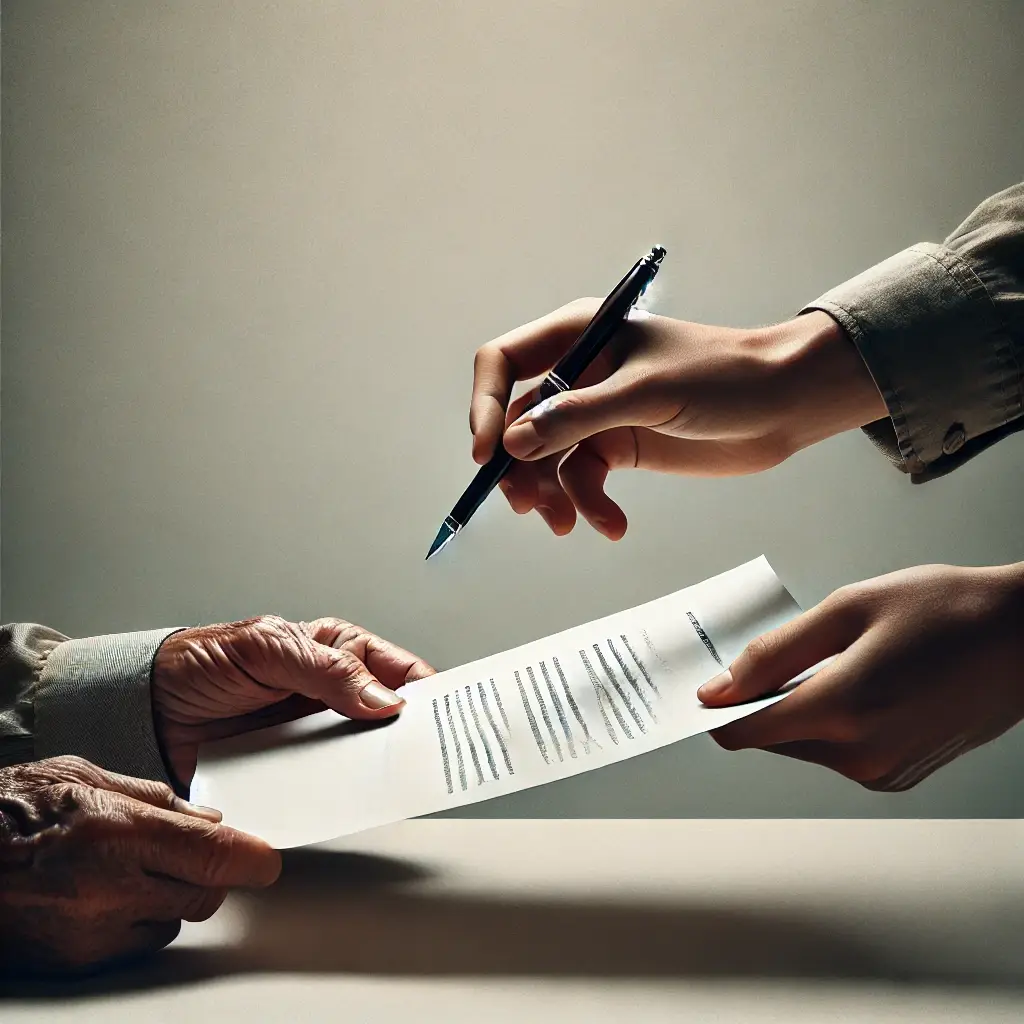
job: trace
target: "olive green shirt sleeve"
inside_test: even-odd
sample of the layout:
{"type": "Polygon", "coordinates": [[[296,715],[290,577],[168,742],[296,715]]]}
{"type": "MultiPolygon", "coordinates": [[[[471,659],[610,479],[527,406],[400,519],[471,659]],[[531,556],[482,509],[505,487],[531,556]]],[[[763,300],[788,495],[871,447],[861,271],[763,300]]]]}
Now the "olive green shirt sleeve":
{"type": "Polygon", "coordinates": [[[947,473],[1006,435],[1024,427],[1024,186],[1021,182],[987,199],[941,244],[925,243],[914,245],[826,293],[800,311],[821,310],[832,316],[844,329],[860,353],[888,408],[889,418],[863,428],[896,465],[918,483],[947,473]]]}
{"type": "Polygon", "coordinates": [[[170,782],[156,737],[150,695],[150,680],[154,658],[161,644],[176,629],[166,629],[73,640],[47,627],[34,624],[0,625],[0,767],[60,755],[78,755],[112,772],[170,782]]]}

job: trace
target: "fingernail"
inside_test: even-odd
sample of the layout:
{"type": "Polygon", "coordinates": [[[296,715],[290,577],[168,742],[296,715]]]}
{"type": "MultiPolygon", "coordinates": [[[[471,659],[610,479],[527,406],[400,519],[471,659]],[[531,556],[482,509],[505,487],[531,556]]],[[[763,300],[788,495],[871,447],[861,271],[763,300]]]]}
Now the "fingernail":
{"type": "Polygon", "coordinates": [[[214,808],[185,801],[182,801],[186,813],[215,822],[220,822],[223,818],[222,812],[214,808]]]}
{"type": "Polygon", "coordinates": [[[734,683],[731,670],[727,669],[701,686],[697,692],[698,698],[703,701],[720,699],[725,696],[734,683]]]}
{"type": "Polygon", "coordinates": [[[366,685],[360,692],[360,701],[367,708],[377,710],[392,707],[404,702],[398,694],[379,683],[375,681],[366,685]]]}

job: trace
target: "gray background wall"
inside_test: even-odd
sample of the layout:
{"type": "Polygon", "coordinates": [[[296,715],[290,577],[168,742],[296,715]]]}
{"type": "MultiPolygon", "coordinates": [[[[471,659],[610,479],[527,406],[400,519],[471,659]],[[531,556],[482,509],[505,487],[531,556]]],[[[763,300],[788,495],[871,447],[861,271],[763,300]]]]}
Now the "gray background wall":
{"type": "MultiPolygon", "coordinates": [[[[805,607],[843,583],[920,562],[996,563],[1024,558],[1022,434],[947,479],[915,489],[857,433],[837,438],[758,478],[704,482],[620,474],[612,486],[632,518],[628,537],[616,547],[587,532],[559,541],[494,500],[448,556],[425,565],[423,551],[472,469],[466,420],[472,353],[481,342],[576,296],[604,292],[637,253],[657,241],[668,246],[659,310],[688,319],[739,325],[782,319],[829,286],[917,240],[940,240],[981,198],[1023,176],[1024,6],[1018,3],[661,2],[336,2],[245,0],[7,0],[3,12],[3,612],[5,620],[39,620],[76,635],[277,612],[286,616],[347,615],[447,667],[676,589],[764,552],[805,607]]],[[[1024,730],[1019,730],[900,797],[872,795],[822,770],[757,753],[724,754],[705,737],[587,776],[473,808],[478,815],[1017,815],[1024,812],[1024,730]]]]}

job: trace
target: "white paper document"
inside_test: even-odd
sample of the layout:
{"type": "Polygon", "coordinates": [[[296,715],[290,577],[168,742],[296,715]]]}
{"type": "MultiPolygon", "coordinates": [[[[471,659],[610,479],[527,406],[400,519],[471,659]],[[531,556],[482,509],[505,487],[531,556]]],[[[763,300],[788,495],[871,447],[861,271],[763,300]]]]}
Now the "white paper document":
{"type": "Polygon", "coordinates": [[[634,756],[729,723],[778,700],[782,694],[732,708],[706,709],[695,696],[697,688],[727,665],[751,639],[797,615],[800,610],[763,557],[685,590],[402,687],[407,705],[397,718],[372,725],[350,721],[330,711],[203,747],[191,799],[221,809],[226,823],[258,835],[280,848],[311,844],[403,819],[468,804],[561,779],[634,756]]]}

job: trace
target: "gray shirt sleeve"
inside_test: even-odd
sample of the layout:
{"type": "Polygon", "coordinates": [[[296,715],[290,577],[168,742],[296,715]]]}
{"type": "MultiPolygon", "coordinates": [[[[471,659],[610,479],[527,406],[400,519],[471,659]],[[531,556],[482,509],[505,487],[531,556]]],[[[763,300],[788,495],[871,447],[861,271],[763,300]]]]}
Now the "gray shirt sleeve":
{"type": "Polygon", "coordinates": [[[150,679],[154,657],[164,639],[177,629],[166,629],[73,640],[47,627],[33,624],[0,625],[0,767],[63,754],[80,756],[106,769],[132,776],[170,782],[155,734],[150,695],[150,679]]]}
{"type": "Polygon", "coordinates": [[[826,293],[800,311],[823,310],[839,322],[858,349],[887,406],[890,418],[869,425],[864,430],[897,466],[919,483],[947,473],[1009,433],[1024,427],[1024,186],[1021,182],[985,200],[942,244],[916,244],[826,293]]]}

